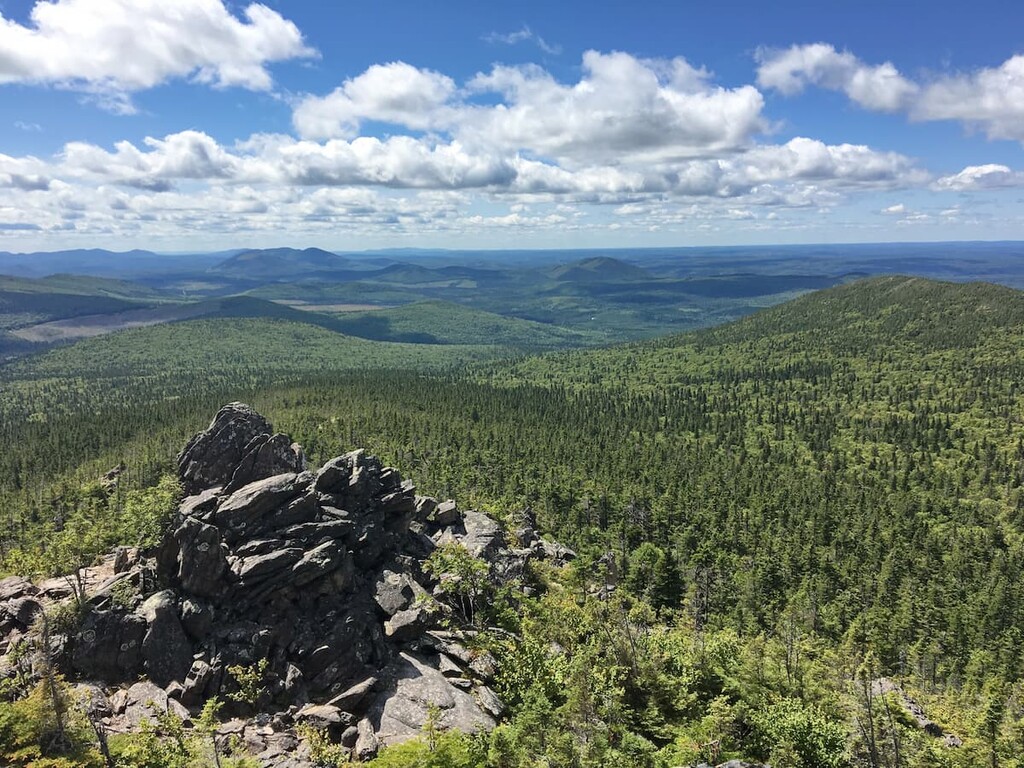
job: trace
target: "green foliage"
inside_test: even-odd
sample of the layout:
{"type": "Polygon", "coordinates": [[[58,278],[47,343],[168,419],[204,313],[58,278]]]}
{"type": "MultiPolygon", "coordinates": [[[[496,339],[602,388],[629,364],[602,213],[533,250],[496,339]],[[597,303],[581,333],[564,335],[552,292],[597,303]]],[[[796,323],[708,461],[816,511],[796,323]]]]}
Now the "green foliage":
{"type": "Polygon", "coordinates": [[[459,542],[450,542],[436,549],[423,564],[424,571],[437,578],[442,591],[469,622],[476,622],[480,600],[490,591],[489,570],[487,563],[475,557],[459,542]]]}
{"type": "Polygon", "coordinates": [[[25,697],[14,701],[0,701],[0,762],[6,765],[28,768],[70,768],[75,765],[84,768],[99,768],[103,764],[100,755],[92,746],[91,735],[70,689],[61,677],[44,675],[25,697]]]}
{"type": "Polygon", "coordinates": [[[756,732],[752,743],[758,744],[764,756],[773,759],[775,763],[788,762],[797,768],[840,768],[845,762],[846,729],[840,724],[829,720],[816,708],[794,699],[782,699],[754,713],[751,719],[756,732]]]}
{"type": "Polygon", "coordinates": [[[243,747],[229,743],[223,744],[216,734],[217,716],[221,703],[215,698],[207,701],[193,729],[187,729],[181,719],[172,712],[158,713],[154,720],[143,719],[137,731],[130,734],[114,735],[109,738],[110,752],[119,768],[208,768],[216,764],[223,768],[259,768],[260,760],[246,755],[243,747]]]}
{"type": "Polygon", "coordinates": [[[249,666],[233,665],[228,667],[227,671],[238,686],[238,690],[228,695],[233,700],[247,705],[252,708],[256,708],[259,701],[266,691],[266,676],[269,665],[268,658],[261,658],[249,666]]]}
{"type": "Polygon", "coordinates": [[[425,737],[383,749],[378,757],[367,764],[374,768],[485,768],[483,747],[476,740],[457,731],[447,731],[435,736],[432,743],[425,737]]]}
{"type": "Polygon", "coordinates": [[[296,730],[299,736],[305,741],[310,753],[310,758],[314,764],[320,768],[338,768],[350,762],[348,750],[341,745],[332,741],[326,729],[319,729],[309,725],[299,725],[296,730]]]}

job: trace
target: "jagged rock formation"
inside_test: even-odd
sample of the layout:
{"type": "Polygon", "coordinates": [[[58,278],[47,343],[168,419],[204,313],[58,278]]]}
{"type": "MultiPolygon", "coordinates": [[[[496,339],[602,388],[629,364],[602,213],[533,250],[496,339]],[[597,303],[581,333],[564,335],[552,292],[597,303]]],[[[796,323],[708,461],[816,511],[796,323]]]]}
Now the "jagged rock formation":
{"type": "MultiPolygon", "coordinates": [[[[165,706],[195,712],[209,696],[227,696],[238,688],[230,666],[254,667],[266,659],[257,700],[233,713],[245,717],[268,712],[264,729],[281,731],[303,721],[326,728],[359,758],[370,757],[382,746],[418,735],[432,705],[439,708],[440,726],[468,731],[492,728],[504,707],[492,687],[497,665],[492,656],[472,646],[475,633],[443,598],[438,575],[424,572],[424,562],[437,547],[454,541],[487,566],[492,579],[506,582],[520,577],[532,557],[561,563],[573,557],[570,550],[540,539],[527,520],[516,530],[517,549],[508,548],[502,527],[487,515],[417,495],[411,482],[359,449],[309,471],[302,450],[249,407],[235,402],[220,410],[209,427],[190,441],[177,460],[187,494],[161,546],[152,554],[123,549],[113,560],[113,574],[89,593],[90,609],[77,633],[64,642],[65,663],[79,678],[107,687],[110,718],[138,718],[138,701],[163,701],[165,706]],[[142,675],[148,680],[111,693],[109,685],[134,683],[142,675]]],[[[37,602],[32,584],[3,582],[2,627],[24,632],[37,602]]],[[[273,752],[269,737],[252,749],[273,752]]],[[[269,764],[281,765],[278,756],[263,755],[269,764]]]]}

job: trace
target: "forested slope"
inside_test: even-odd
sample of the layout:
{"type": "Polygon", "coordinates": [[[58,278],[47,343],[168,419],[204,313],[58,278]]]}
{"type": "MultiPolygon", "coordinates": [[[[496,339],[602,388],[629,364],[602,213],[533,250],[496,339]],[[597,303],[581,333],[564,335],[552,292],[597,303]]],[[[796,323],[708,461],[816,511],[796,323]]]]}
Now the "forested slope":
{"type": "MultiPolygon", "coordinates": [[[[171,378],[153,405],[145,387],[127,378],[115,388],[100,383],[81,412],[22,414],[4,423],[7,568],[34,561],[37,543],[85,508],[77,484],[122,459],[149,483],[197,421],[225,400],[243,396],[301,441],[317,461],[353,445],[364,445],[409,474],[428,494],[453,495],[497,511],[532,508],[543,529],[581,551],[580,583],[537,603],[537,621],[523,626],[522,664],[533,664],[539,679],[515,682],[511,748],[553,765],[605,764],[678,765],[719,754],[772,759],[776,765],[979,765],[995,757],[1005,766],[1023,752],[1020,639],[1024,630],[1024,428],[1020,387],[1024,376],[1024,294],[995,286],[946,284],[910,278],[881,278],[823,291],[717,329],[611,349],[558,353],[435,376],[368,372],[322,375],[276,387],[219,378],[204,387],[199,371],[183,372],[176,402],[171,378]],[[917,727],[879,680],[893,677],[928,706],[929,715],[967,742],[955,749],[917,727]],[[565,736],[561,742],[530,740],[529,716],[565,736]],[[584,671],[606,666],[613,677],[591,680],[584,671]],[[554,642],[565,652],[554,659],[537,650],[554,642]],[[58,483],[45,475],[49,461],[61,469],[58,483]],[[611,603],[598,587],[617,584],[611,603]]],[[[30,391],[44,400],[67,385],[54,378],[30,391]]],[[[94,520],[117,513],[91,507],[94,520]]]]}

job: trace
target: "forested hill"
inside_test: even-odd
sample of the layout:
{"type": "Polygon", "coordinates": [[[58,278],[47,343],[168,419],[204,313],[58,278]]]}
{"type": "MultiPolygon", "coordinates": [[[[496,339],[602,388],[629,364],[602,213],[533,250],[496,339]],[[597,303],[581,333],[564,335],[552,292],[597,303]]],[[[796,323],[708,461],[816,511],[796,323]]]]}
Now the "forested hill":
{"type": "Polygon", "coordinates": [[[554,353],[441,374],[333,371],[263,387],[252,380],[210,382],[207,362],[160,387],[127,372],[105,384],[99,360],[79,381],[52,371],[31,385],[11,379],[4,394],[22,392],[21,417],[0,422],[4,569],[38,568],[64,545],[103,547],[139,536],[119,498],[88,482],[123,460],[125,481],[152,483],[196,425],[229,399],[247,399],[319,460],[358,444],[411,473],[423,493],[456,498],[497,513],[530,509],[542,529],[580,552],[576,579],[530,604],[509,664],[531,673],[503,683],[510,707],[506,746],[517,759],[488,765],[682,766],[727,756],[806,768],[1013,765],[1024,744],[1024,294],[1004,288],[890,276],[822,291],[719,328],[607,349],[554,353]],[[956,748],[908,715],[891,681],[923,705],[930,719],[965,742],[956,748]]]}
{"type": "MultiPolygon", "coordinates": [[[[494,366],[493,381],[507,382],[511,380],[555,383],[560,386],[661,386],[672,383],[674,375],[712,374],[717,370],[764,370],[816,360],[826,362],[884,359],[918,366],[934,354],[945,360],[942,351],[977,350],[977,362],[1014,363],[1019,357],[1014,351],[1024,339],[1024,291],[986,283],[951,283],[904,276],[885,276],[818,291],[718,327],[598,350],[565,352],[494,366]]],[[[969,363],[971,358],[955,357],[969,363]]]]}
{"type": "Polygon", "coordinates": [[[990,283],[952,283],[905,276],[887,276],[863,280],[810,294],[728,325],[711,329],[699,335],[706,343],[748,342],[789,334],[837,343],[849,351],[900,343],[928,349],[974,345],[988,332],[1019,327],[1024,321],[1024,292],[990,283]]]}

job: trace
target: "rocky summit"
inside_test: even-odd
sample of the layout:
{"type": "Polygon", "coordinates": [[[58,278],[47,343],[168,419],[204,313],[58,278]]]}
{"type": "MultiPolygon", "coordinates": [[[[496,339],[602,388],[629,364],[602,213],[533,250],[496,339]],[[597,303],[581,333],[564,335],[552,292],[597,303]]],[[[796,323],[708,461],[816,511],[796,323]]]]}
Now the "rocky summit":
{"type": "MultiPolygon", "coordinates": [[[[525,577],[531,559],[560,565],[574,557],[571,551],[539,537],[525,517],[510,537],[493,517],[417,494],[412,483],[361,449],[336,457],[313,471],[302,450],[246,404],[232,403],[220,410],[208,428],[191,439],[178,458],[179,475],[186,494],[160,546],[150,552],[122,549],[108,559],[109,571],[87,578],[87,612],[77,628],[52,641],[68,674],[90,689],[97,715],[113,731],[131,730],[156,709],[171,710],[187,721],[214,695],[228,702],[235,734],[267,765],[306,765],[306,757],[295,727],[305,723],[324,731],[362,760],[374,756],[379,748],[418,736],[429,717],[438,727],[471,731],[493,728],[504,707],[493,687],[499,664],[476,640],[471,606],[449,598],[460,576],[426,564],[436,550],[455,551],[491,581],[530,590],[525,577]]],[[[61,598],[60,587],[10,580],[0,583],[2,628],[8,637],[26,632],[38,605],[61,598]]]]}

